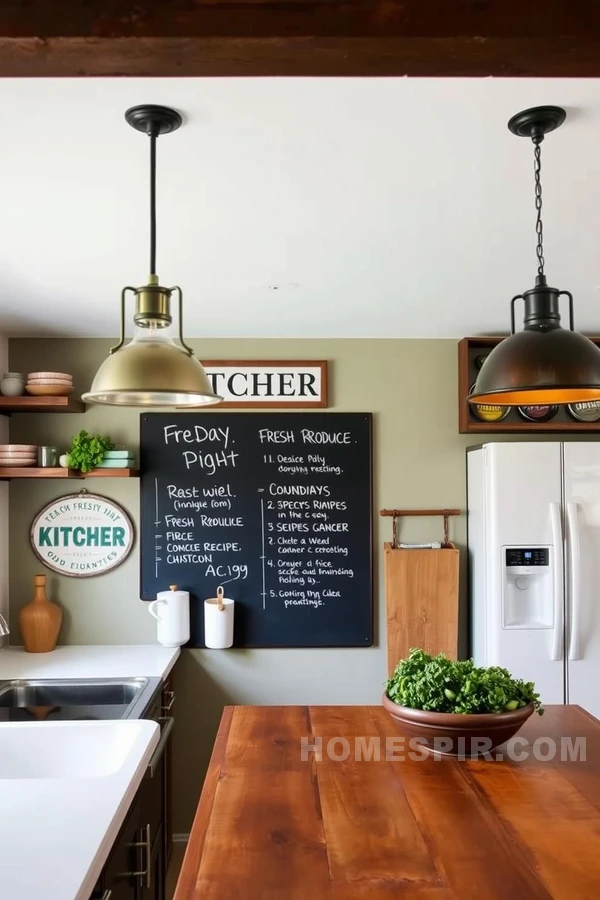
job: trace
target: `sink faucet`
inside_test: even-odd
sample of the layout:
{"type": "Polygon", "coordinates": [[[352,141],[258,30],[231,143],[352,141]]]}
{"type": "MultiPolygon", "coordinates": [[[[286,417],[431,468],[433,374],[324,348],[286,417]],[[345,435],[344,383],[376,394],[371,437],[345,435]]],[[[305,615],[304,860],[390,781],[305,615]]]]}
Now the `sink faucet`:
{"type": "Polygon", "coordinates": [[[10,632],[9,627],[6,620],[0,612],[0,637],[8,636],[10,632]]]}

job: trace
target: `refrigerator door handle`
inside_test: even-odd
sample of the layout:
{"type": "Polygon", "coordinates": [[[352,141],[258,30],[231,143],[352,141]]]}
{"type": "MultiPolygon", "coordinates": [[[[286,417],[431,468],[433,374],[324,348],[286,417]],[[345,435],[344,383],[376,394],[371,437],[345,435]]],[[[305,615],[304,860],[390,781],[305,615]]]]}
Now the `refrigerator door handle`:
{"type": "Polygon", "coordinates": [[[570,502],[566,504],[567,510],[568,537],[570,564],[569,577],[570,614],[569,660],[576,660],[580,658],[580,619],[581,613],[580,542],[578,509],[576,503],[570,502]]]}
{"type": "Polygon", "coordinates": [[[563,556],[562,522],[561,517],[561,505],[557,503],[550,503],[550,515],[552,531],[553,546],[554,606],[554,624],[550,659],[555,660],[562,660],[562,654],[564,623],[563,615],[564,601],[563,556]]]}

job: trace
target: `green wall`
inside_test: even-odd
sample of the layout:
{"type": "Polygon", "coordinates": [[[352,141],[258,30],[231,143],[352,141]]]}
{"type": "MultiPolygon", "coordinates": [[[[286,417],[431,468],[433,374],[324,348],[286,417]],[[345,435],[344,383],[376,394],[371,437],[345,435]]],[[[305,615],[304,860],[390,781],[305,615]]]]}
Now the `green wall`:
{"type": "MultiPolygon", "coordinates": [[[[367,649],[184,651],[176,669],[175,791],[175,832],[188,832],[222,707],[226,703],[261,704],[378,703],[386,673],[383,619],[382,542],[390,538],[391,520],[379,520],[378,509],[385,507],[465,507],[465,447],[477,440],[457,434],[457,345],[455,340],[215,340],[191,342],[201,359],[322,358],[330,361],[330,403],[333,410],[374,412],[374,506],[376,586],[376,645],[367,649]]],[[[97,578],[78,579],[49,574],[49,595],[63,606],[65,614],[60,642],[81,644],[146,643],[155,640],[155,623],[138,597],[138,559],[135,551],[119,569],[97,578]]],[[[70,482],[14,480],[10,487],[10,592],[13,642],[18,643],[18,608],[31,598],[32,576],[41,568],[29,547],[29,529],[35,512],[51,499],[85,487],[116,499],[138,520],[139,484],[136,480],[70,482]]],[[[83,415],[16,415],[11,419],[11,442],[51,443],[66,449],[71,434],[82,428],[107,432],[119,443],[138,448],[139,414],[135,411],[95,407],[83,415]]],[[[16,339],[10,341],[10,366],[12,371],[61,370],[72,372],[78,392],[86,390],[111,341],[93,339],[16,339]]],[[[401,533],[409,539],[439,538],[442,523],[412,519],[401,533]]],[[[464,546],[465,528],[464,519],[452,521],[452,538],[464,546]]]]}

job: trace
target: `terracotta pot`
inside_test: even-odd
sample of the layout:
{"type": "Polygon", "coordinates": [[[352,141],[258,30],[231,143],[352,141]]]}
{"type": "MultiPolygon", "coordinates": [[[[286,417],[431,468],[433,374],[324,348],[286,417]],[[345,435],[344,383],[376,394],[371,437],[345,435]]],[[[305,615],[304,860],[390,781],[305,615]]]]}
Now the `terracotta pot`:
{"type": "Polygon", "coordinates": [[[414,709],[398,705],[384,693],[382,700],[383,706],[389,714],[401,727],[402,733],[409,738],[418,738],[421,745],[429,751],[449,756],[475,756],[490,751],[512,738],[534,711],[534,705],[530,704],[517,710],[498,713],[466,714],[437,712],[414,709]]]}

